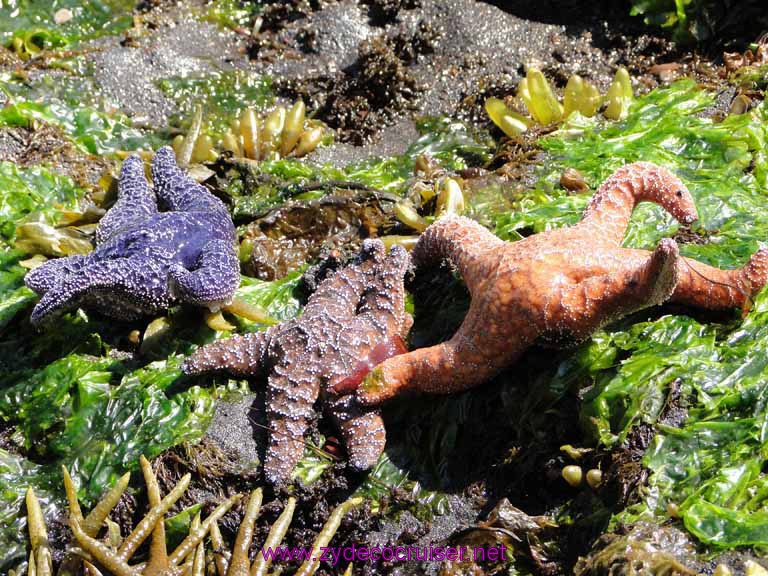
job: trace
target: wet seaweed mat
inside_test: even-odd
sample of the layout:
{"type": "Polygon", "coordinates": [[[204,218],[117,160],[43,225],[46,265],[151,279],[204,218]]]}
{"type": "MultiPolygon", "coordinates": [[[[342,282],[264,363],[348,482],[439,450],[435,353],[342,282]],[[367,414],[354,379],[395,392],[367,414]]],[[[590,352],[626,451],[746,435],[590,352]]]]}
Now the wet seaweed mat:
{"type": "MultiPolygon", "coordinates": [[[[323,270],[368,236],[415,233],[402,219],[403,202],[419,211],[411,224],[431,218],[445,178],[460,185],[468,213],[508,241],[576,221],[596,186],[621,164],[643,159],[665,166],[682,178],[695,198],[701,221],[684,229],[651,204],[637,208],[625,244],[646,249],[673,235],[686,255],[723,268],[740,266],[767,239],[768,111],[761,99],[765,82],[758,62],[741,76],[742,113],[724,116],[735,90],[723,73],[661,39],[634,34],[642,19],[623,25],[630,4],[610,5],[608,26],[580,25],[569,11],[470,0],[241,2],[234,0],[123,3],[25,0],[0,7],[0,392],[0,572],[23,566],[29,555],[25,532],[27,487],[33,488],[47,522],[53,563],[58,567],[72,538],[59,466],[65,464],[86,510],[145,455],[154,461],[163,494],[190,472],[190,486],[168,514],[169,549],[184,535],[199,510],[205,515],[236,493],[249,492],[260,483],[265,427],[262,384],[221,377],[190,381],[179,365],[197,346],[230,336],[207,326],[200,313],[181,307],[142,321],[118,323],[79,310],[67,315],[51,331],[37,332],[27,320],[36,296],[22,284],[25,273],[44,259],[91,250],[94,224],[115,199],[111,173],[128,150],[153,149],[193,130],[196,109],[203,111],[197,131],[214,144],[191,170],[229,207],[238,229],[244,273],[237,296],[281,321],[297,317],[323,270]],[[540,68],[559,94],[574,71],[605,92],[619,65],[626,65],[637,89],[656,85],[663,74],[695,72],[708,89],[687,80],[638,97],[619,122],[573,115],[558,127],[531,127],[524,136],[503,137],[484,114],[485,96],[508,98],[531,66],[540,68]],[[233,122],[250,109],[256,124],[275,115],[274,104],[292,105],[297,94],[306,98],[307,133],[322,119],[329,129],[318,149],[304,157],[268,157],[266,148],[248,156],[233,122]],[[229,127],[235,145],[221,145],[229,127]]],[[[332,426],[314,418],[288,494],[265,487],[263,509],[252,530],[263,543],[284,508],[296,497],[289,545],[308,546],[337,505],[352,495],[366,499],[340,526],[334,545],[506,545],[511,555],[496,564],[355,564],[362,573],[503,573],[710,572],[721,562],[737,573],[768,544],[764,439],[768,361],[768,297],[764,292],[740,314],[705,315],[670,307],[646,311],[598,333],[581,347],[555,354],[536,349],[488,385],[453,397],[399,401],[383,410],[389,446],[369,475],[349,470],[332,426]]],[[[467,310],[469,295],[450,269],[407,279],[415,321],[410,346],[426,346],[451,335],[467,310]]],[[[668,23],[681,35],[705,28],[710,3],[695,2],[671,19],[661,3],[633,2],[648,21],[668,23]]],[[[134,479],[109,517],[126,535],[151,495],[134,479]]],[[[220,522],[224,545],[234,542],[245,507],[237,504],[220,522]]],[[[214,328],[252,333],[267,326],[227,315],[214,328]]]]}

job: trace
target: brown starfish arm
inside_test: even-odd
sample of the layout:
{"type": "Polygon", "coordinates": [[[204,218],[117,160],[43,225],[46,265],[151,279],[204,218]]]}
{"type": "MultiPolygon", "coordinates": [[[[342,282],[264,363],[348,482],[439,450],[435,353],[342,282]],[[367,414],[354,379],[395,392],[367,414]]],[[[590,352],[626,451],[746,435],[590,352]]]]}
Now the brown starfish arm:
{"type": "Polygon", "coordinates": [[[661,304],[671,296],[677,284],[680,258],[677,244],[671,239],[667,238],[662,240],[654,252],[634,251],[631,258],[627,258],[624,250],[617,250],[615,259],[608,253],[604,259],[612,264],[605,274],[590,276],[568,285],[568,289],[556,295],[555,301],[546,303],[542,338],[549,343],[572,344],[586,339],[596,330],[607,323],[644,308],[661,304]]]}
{"type": "Polygon", "coordinates": [[[323,315],[330,313],[337,319],[350,317],[356,314],[358,305],[371,279],[375,274],[376,268],[384,258],[384,247],[381,242],[373,241],[365,241],[362,249],[361,256],[362,260],[357,263],[348,265],[320,284],[305,307],[304,314],[323,315]]]}
{"type": "Polygon", "coordinates": [[[251,333],[243,335],[236,335],[228,339],[214,342],[201,347],[185,360],[182,366],[183,372],[191,375],[214,371],[226,371],[234,375],[245,376],[258,374],[264,366],[269,333],[269,329],[267,332],[251,333]]]}
{"type": "Polygon", "coordinates": [[[406,318],[407,314],[404,307],[405,295],[403,276],[408,265],[409,258],[405,250],[399,246],[395,246],[390,250],[388,265],[377,268],[362,296],[358,310],[358,314],[362,316],[362,320],[383,336],[391,334],[400,334],[404,339],[412,322],[406,318]]]}
{"type": "Polygon", "coordinates": [[[379,412],[362,408],[352,394],[331,401],[328,405],[328,411],[341,432],[349,457],[350,465],[359,470],[367,470],[373,466],[385,448],[386,440],[386,434],[383,420],[379,412]]]}
{"type": "Polygon", "coordinates": [[[678,267],[678,283],[670,301],[713,310],[743,307],[749,303],[751,299],[768,281],[768,248],[763,248],[754,254],[743,267],[733,270],[723,270],[686,258],[682,259],[678,267]]]}
{"type": "Polygon", "coordinates": [[[310,373],[303,377],[299,377],[291,372],[292,362],[285,360],[275,367],[268,380],[266,406],[266,412],[270,427],[269,441],[264,467],[265,475],[271,484],[282,484],[289,480],[292,470],[303,454],[304,446],[303,436],[308,426],[309,419],[313,414],[313,405],[319,394],[319,385],[317,379],[310,373]]]}
{"type": "Polygon", "coordinates": [[[442,260],[449,259],[458,270],[471,292],[475,289],[476,285],[487,279],[497,264],[506,244],[481,225],[466,217],[445,216],[428,227],[421,236],[411,255],[414,264],[417,268],[432,264],[439,264],[442,260]]]}
{"type": "Polygon", "coordinates": [[[635,205],[643,201],[653,202],[660,205],[682,223],[690,224],[699,218],[691,194],[682,182],[665,168],[646,162],[636,162],[617,169],[599,188],[590,201],[579,224],[573,227],[574,230],[589,229],[595,234],[594,240],[606,240],[618,245],[622,242],[635,205]]]}

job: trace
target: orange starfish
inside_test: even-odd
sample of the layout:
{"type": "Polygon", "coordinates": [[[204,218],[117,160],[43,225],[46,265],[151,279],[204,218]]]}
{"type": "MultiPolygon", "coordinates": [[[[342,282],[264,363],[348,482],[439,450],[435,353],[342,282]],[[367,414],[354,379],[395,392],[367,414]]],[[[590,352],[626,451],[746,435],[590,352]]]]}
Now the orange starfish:
{"type": "Polygon", "coordinates": [[[518,359],[534,343],[564,344],[582,341],[601,326],[640,309],[670,301],[710,309],[725,309],[742,306],[768,281],[768,249],[760,249],[741,269],[722,270],[680,256],[674,239],[664,238],[653,252],[620,246],[635,205],[643,200],[657,203],[682,223],[689,224],[698,219],[692,197],[681,181],[666,169],[640,161],[620,168],[598,188],[578,225],[540,233],[514,243],[503,242],[474,221],[459,217],[444,217],[425,230],[411,254],[416,268],[448,258],[458,268],[472,296],[471,306],[458,332],[449,341],[390,358],[377,366],[364,380],[357,392],[362,404],[373,405],[411,389],[438,394],[464,390],[482,383],[518,359]]]}

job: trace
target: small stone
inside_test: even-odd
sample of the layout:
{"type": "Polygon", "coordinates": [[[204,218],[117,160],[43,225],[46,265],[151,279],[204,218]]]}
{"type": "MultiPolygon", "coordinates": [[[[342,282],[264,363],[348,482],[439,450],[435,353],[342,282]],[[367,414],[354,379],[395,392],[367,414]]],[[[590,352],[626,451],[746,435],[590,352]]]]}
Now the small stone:
{"type": "Polygon", "coordinates": [[[72,11],[67,8],[62,8],[55,12],[54,17],[54,21],[56,25],[61,25],[69,21],[74,17],[72,11]]]}
{"type": "Polygon", "coordinates": [[[578,170],[571,168],[567,168],[562,172],[559,183],[565,189],[572,192],[582,192],[587,190],[588,186],[582,174],[578,170]]]}

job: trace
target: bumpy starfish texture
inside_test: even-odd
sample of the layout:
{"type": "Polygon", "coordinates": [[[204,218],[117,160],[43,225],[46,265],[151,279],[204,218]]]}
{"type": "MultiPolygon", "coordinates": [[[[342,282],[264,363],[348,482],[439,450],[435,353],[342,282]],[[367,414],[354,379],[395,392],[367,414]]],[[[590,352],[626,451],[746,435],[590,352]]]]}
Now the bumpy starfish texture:
{"type": "Polygon", "coordinates": [[[264,469],[267,479],[278,484],[286,481],[303,451],[303,437],[316,400],[319,395],[324,409],[335,420],[345,441],[352,465],[360,470],[370,468],[384,449],[385,433],[380,413],[361,409],[352,395],[330,395],[325,392],[336,385],[353,390],[371,366],[392,355],[405,351],[402,341],[413,323],[405,312],[403,278],[408,265],[408,256],[402,248],[394,247],[386,255],[383,243],[377,240],[365,240],[359,260],[323,281],[309,300],[301,317],[270,328],[266,332],[241,335],[201,347],[183,364],[183,370],[190,375],[220,370],[243,376],[268,374],[267,410],[271,431],[264,469]]]}
{"type": "Polygon", "coordinates": [[[572,227],[540,233],[514,243],[503,242],[477,223],[462,217],[448,217],[438,220],[423,233],[411,255],[417,269],[447,258],[458,268],[472,296],[471,306],[459,330],[449,341],[387,359],[368,374],[356,394],[363,405],[373,405],[409,389],[433,393],[449,393],[475,387],[514,362],[533,343],[560,345],[581,341],[603,325],[638,310],[668,301],[709,309],[725,309],[744,306],[768,281],[768,249],[762,248],[739,270],[721,270],[680,256],[675,241],[664,238],[653,252],[623,248],[621,244],[635,204],[646,200],[659,204],[679,221],[688,224],[698,219],[691,195],[680,180],[665,169],[641,161],[620,168],[602,184],[589,203],[581,221],[572,227]]]}
{"type": "Polygon", "coordinates": [[[124,161],[119,178],[117,202],[100,221],[96,236],[96,248],[92,253],[49,261],[28,273],[25,279],[27,286],[42,296],[32,313],[31,321],[36,324],[44,323],[67,311],[80,307],[95,309],[111,317],[130,319],[159,312],[178,302],[190,303],[216,310],[230,301],[239,284],[239,264],[235,248],[236,240],[234,227],[225,205],[202,186],[187,177],[178,167],[171,147],[162,147],[152,161],[153,191],[145,178],[143,162],[138,155],[132,155],[124,161]],[[158,201],[165,212],[158,211],[158,201]]]}

